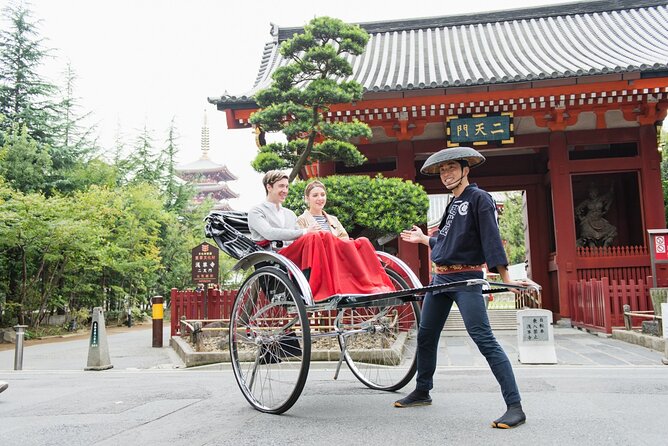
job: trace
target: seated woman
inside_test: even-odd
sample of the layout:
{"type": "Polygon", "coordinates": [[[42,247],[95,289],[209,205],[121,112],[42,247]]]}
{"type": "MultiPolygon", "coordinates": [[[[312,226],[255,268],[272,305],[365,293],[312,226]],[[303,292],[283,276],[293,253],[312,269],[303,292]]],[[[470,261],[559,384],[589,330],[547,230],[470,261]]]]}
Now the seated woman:
{"type": "Polygon", "coordinates": [[[300,228],[297,224],[297,217],[293,211],[282,206],[287,196],[289,187],[288,175],[278,170],[273,170],[266,173],[263,178],[263,185],[266,195],[266,201],[252,208],[248,214],[248,224],[252,240],[262,247],[269,247],[272,241],[282,241],[284,247],[306,233],[319,231],[320,227],[314,223],[300,228]]]}
{"type": "Polygon", "coordinates": [[[312,181],[305,189],[305,198],[308,208],[297,220],[297,224],[303,228],[308,228],[317,223],[321,231],[301,237],[293,244],[278,252],[290,259],[303,270],[310,269],[309,281],[315,302],[336,294],[370,294],[393,291],[395,288],[383,268],[370,241],[365,238],[352,240],[336,217],[323,211],[326,201],[326,188],[320,181],[312,181]]]}
{"type": "Polygon", "coordinates": [[[248,215],[248,224],[252,239],[260,246],[267,247],[274,241],[282,241],[286,247],[278,252],[292,261],[301,269],[308,272],[309,283],[315,302],[337,294],[368,294],[393,291],[394,287],[379,261],[371,244],[366,238],[351,240],[337,219],[321,210],[326,202],[325,186],[319,183],[307,189],[313,197],[311,206],[307,196],[312,222],[306,215],[302,216],[300,229],[294,212],[282,206],[289,189],[288,176],[279,171],[270,171],[262,178],[267,197],[266,201],[251,209],[248,215]],[[314,215],[327,215],[328,231],[316,222],[314,215]]]}
{"type": "Polygon", "coordinates": [[[330,231],[334,236],[348,241],[349,237],[345,229],[341,224],[338,218],[325,212],[324,209],[327,199],[326,187],[321,182],[316,180],[309,183],[306,187],[304,193],[305,201],[308,208],[297,219],[298,227],[305,228],[317,223],[323,231],[330,231]]]}

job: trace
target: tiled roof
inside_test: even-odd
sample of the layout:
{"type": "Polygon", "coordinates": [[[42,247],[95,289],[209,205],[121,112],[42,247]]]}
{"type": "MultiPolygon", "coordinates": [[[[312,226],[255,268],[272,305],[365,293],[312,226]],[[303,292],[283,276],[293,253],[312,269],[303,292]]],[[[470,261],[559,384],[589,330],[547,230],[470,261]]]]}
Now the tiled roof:
{"type": "Polygon", "coordinates": [[[207,194],[216,193],[227,198],[237,198],[240,196],[231,190],[227,184],[222,182],[220,183],[212,183],[214,184],[206,183],[202,183],[194,184],[198,194],[207,194]]]}
{"type": "Polygon", "coordinates": [[[220,181],[233,181],[238,179],[225,165],[214,162],[207,157],[202,157],[196,161],[176,166],[175,171],[181,174],[188,174],[192,173],[201,174],[218,173],[220,178],[217,179],[220,181]]]}
{"type": "MultiPolygon", "coordinates": [[[[665,1],[635,1],[622,0],[572,3],[553,6],[476,14],[360,24],[371,36],[363,55],[346,57],[353,67],[352,79],[361,83],[367,92],[398,91],[450,87],[484,85],[613,73],[662,71],[668,69],[668,9],[665,1]]],[[[288,62],[278,52],[279,44],[302,28],[275,29],[273,33],[275,40],[266,45],[256,82],[250,91],[237,96],[228,94],[208,100],[225,108],[252,102],[252,97],[255,92],[270,85],[272,71],[288,62]]]]}

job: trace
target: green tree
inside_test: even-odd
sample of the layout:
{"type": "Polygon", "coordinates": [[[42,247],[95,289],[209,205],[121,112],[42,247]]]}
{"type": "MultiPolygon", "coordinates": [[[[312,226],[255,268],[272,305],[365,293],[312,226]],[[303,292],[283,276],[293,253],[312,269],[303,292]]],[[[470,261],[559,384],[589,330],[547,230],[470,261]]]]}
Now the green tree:
{"type": "MultiPolygon", "coordinates": [[[[384,178],[380,175],[374,178],[363,176],[332,176],[321,179],[327,190],[327,211],[337,216],[352,237],[365,236],[373,240],[388,235],[398,233],[414,224],[426,223],[429,204],[428,196],[421,185],[398,178],[384,178]]],[[[299,214],[303,212],[306,206],[302,197],[307,181],[296,181],[291,185],[285,205],[299,214]]]]}
{"type": "Polygon", "coordinates": [[[134,150],[128,158],[128,162],[130,173],[130,180],[134,183],[145,182],[151,184],[159,184],[164,178],[163,172],[164,166],[160,156],[155,150],[154,146],[153,137],[146,125],[136,139],[135,143],[134,150]]]}
{"type": "Polygon", "coordinates": [[[508,193],[507,198],[503,205],[503,211],[499,218],[499,228],[509,262],[512,264],[523,263],[526,259],[525,236],[525,229],[523,213],[523,196],[518,193],[508,193]]]}
{"type": "Polygon", "coordinates": [[[0,122],[0,128],[9,133],[14,125],[26,127],[31,137],[39,142],[48,144],[52,143],[53,110],[52,95],[56,92],[56,87],[42,78],[38,71],[49,51],[43,47],[43,40],[38,33],[38,21],[32,19],[31,11],[21,2],[7,6],[2,12],[2,18],[5,23],[0,29],[0,114],[5,116],[5,120],[0,122]]]}
{"type": "Polygon", "coordinates": [[[25,193],[42,191],[47,188],[47,182],[52,170],[51,159],[49,155],[48,147],[32,138],[29,134],[26,126],[19,127],[16,123],[8,133],[3,133],[4,144],[0,149],[0,174],[11,187],[25,193]]]}
{"type": "Polygon", "coordinates": [[[18,277],[17,286],[9,290],[9,300],[16,305],[19,322],[37,326],[48,310],[62,305],[63,291],[67,286],[67,282],[79,283],[86,269],[86,265],[95,264],[94,260],[97,254],[99,237],[94,227],[77,210],[77,201],[69,197],[54,197],[48,198],[38,193],[23,194],[19,192],[14,192],[11,199],[0,203],[0,252],[11,252],[15,262],[7,273],[18,277]]]}
{"type": "Polygon", "coordinates": [[[370,36],[357,25],[351,25],[334,18],[316,17],[306,25],[303,32],[282,43],[280,49],[281,55],[291,62],[279,68],[272,74],[273,82],[269,88],[256,92],[255,101],[262,108],[251,116],[251,122],[265,131],[275,132],[282,131],[288,139],[288,143],[273,143],[262,147],[252,164],[257,171],[292,168],[289,180],[294,180],[304,165],[311,161],[341,160],[347,165],[361,165],[366,159],[349,140],[358,137],[371,137],[371,131],[367,125],[358,121],[329,123],[323,117],[332,104],[347,103],[362,99],[363,87],[355,81],[336,81],[352,75],[352,66],[343,56],[348,55],[361,55],[370,36]]]}
{"type": "Polygon", "coordinates": [[[178,181],[175,168],[176,166],[176,158],[179,150],[177,142],[178,138],[178,131],[177,131],[174,118],[172,118],[168,131],[168,135],[165,146],[160,157],[160,163],[164,168],[162,186],[165,197],[165,209],[180,213],[184,213],[189,205],[195,191],[187,184],[178,181]]]}
{"type": "Polygon", "coordinates": [[[65,81],[60,101],[57,105],[61,123],[55,138],[54,146],[60,149],[59,158],[54,158],[54,167],[63,168],[73,165],[76,161],[86,158],[97,151],[97,138],[95,134],[96,126],[90,126],[85,123],[91,116],[91,112],[80,112],[81,107],[79,103],[80,98],[75,95],[75,88],[77,76],[72,66],[68,63],[63,74],[65,81]]]}

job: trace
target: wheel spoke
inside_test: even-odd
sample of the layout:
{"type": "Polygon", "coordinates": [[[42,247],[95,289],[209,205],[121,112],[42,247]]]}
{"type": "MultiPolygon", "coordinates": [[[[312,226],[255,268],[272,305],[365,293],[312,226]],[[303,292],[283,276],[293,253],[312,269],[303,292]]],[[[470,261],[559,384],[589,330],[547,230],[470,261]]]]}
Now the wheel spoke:
{"type": "Polygon", "coordinates": [[[282,413],[294,404],[303,388],[308,371],[310,358],[310,334],[304,306],[296,289],[285,273],[273,267],[266,267],[259,269],[249,276],[239,290],[233,309],[230,325],[230,347],[232,364],[240,389],[251,405],[261,411],[272,413],[282,413]]]}
{"type": "MultiPolygon", "coordinates": [[[[408,383],[416,372],[417,331],[419,324],[419,308],[415,302],[409,302],[404,304],[383,306],[381,301],[376,306],[342,309],[336,320],[337,328],[343,333],[338,339],[346,361],[354,375],[368,387],[381,390],[396,390],[408,383]]],[[[406,288],[406,284],[399,275],[390,270],[388,274],[393,280],[397,289],[406,288]]]]}

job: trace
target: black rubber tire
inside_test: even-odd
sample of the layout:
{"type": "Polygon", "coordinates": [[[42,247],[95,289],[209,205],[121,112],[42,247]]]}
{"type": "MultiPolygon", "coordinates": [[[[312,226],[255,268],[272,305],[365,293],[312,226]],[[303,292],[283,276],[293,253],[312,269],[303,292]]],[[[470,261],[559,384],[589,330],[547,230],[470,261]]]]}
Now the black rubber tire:
{"type": "MultiPolygon", "coordinates": [[[[374,320],[384,327],[382,320],[377,320],[380,314],[399,316],[398,327],[404,326],[404,339],[401,350],[398,356],[396,350],[387,346],[391,341],[395,345],[398,337],[384,330],[347,336],[345,342],[349,344],[345,351],[344,358],[352,373],[366,386],[375,390],[394,391],[401,389],[412,380],[417,370],[417,332],[420,320],[420,308],[417,302],[413,301],[400,305],[343,309],[344,315],[341,319],[337,319],[337,328],[344,332],[348,329],[355,328],[362,323],[374,320]],[[369,347],[361,347],[360,351],[356,352],[351,348],[356,337],[361,344],[380,342],[382,348],[373,350],[373,354],[369,354],[369,347]],[[345,320],[359,321],[346,325],[345,320]],[[398,360],[399,364],[392,364],[398,360]],[[403,361],[406,355],[408,360],[403,361]]],[[[398,289],[405,289],[409,288],[405,280],[394,270],[386,269],[386,271],[398,289]]],[[[338,336],[339,346],[343,350],[343,338],[338,336]]]]}
{"type": "Polygon", "coordinates": [[[256,270],[245,280],[236,296],[230,317],[229,346],[232,368],[238,385],[247,401],[258,411],[273,414],[280,414],[291,408],[299,398],[306,382],[310,364],[311,350],[310,328],[303,300],[297,288],[284,271],[272,266],[266,266],[256,270]]]}

